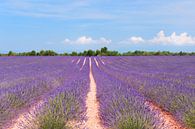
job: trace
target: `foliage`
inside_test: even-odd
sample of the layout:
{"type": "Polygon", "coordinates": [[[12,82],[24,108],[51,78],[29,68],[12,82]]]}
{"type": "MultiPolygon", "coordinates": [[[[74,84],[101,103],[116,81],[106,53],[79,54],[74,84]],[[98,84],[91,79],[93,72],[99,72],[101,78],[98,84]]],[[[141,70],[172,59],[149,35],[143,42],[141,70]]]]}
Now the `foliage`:
{"type": "Polygon", "coordinates": [[[124,118],[120,120],[119,121],[117,125],[117,129],[144,129],[145,128],[144,123],[144,121],[138,118],[140,117],[137,117],[137,119],[129,117],[125,118],[124,118]]]}
{"type": "Polygon", "coordinates": [[[73,51],[70,55],[73,56],[77,56],[78,55],[77,52],[73,51]]]}
{"type": "Polygon", "coordinates": [[[190,127],[194,129],[195,127],[195,103],[193,103],[193,108],[187,112],[186,111],[185,118],[185,123],[190,127]]]}
{"type": "Polygon", "coordinates": [[[8,56],[15,56],[16,54],[14,52],[10,51],[8,52],[8,56]]]}
{"type": "Polygon", "coordinates": [[[41,50],[40,52],[36,52],[35,50],[30,51],[32,52],[15,53],[11,51],[10,51],[6,54],[0,54],[0,56],[194,56],[195,54],[195,52],[187,53],[189,52],[181,52],[183,51],[178,52],[160,51],[155,51],[157,52],[151,51],[144,51],[136,50],[133,52],[134,51],[129,51],[124,53],[120,53],[117,51],[113,51],[107,49],[109,48],[105,47],[104,47],[99,50],[86,50],[82,52],[77,53],[79,52],[74,51],[70,53],[67,53],[65,52],[62,54],[57,53],[51,50],[41,50]]]}

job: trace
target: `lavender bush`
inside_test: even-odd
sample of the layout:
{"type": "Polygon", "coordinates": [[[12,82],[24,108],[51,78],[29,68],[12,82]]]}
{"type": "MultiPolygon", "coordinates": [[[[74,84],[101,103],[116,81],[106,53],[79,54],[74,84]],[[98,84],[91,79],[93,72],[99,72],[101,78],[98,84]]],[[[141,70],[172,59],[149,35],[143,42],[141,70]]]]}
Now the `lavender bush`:
{"type": "MultiPolygon", "coordinates": [[[[148,109],[144,106],[145,98],[135,90],[119,80],[103,72],[99,69],[97,67],[93,67],[93,72],[97,85],[97,96],[100,103],[100,115],[104,125],[109,128],[124,129],[126,128],[137,129],[153,128],[153,124],[154,120],[152,118],[152,114],[147,113],[148,109]]],[[[93,66],[96,66],[94,62],[93,61],[93,66]]]]}
{"type": "Polygon", "coordinates": [[[89,85],[89,81],[88,77],[89,71],[89,66],[85,64],[81,73],[80,68],[81,62],[77,66],[71,62],[73,59],[77,61],[78,57],[73,57],[75,58],[69,57],[10,57],[4,58],[4,57],[0,59],[0,63],[4,64],[0,71],[0,102],[1,100],[0,107],[0,127],[10,122],[9,120],[13,119],[16,115],[26,111],[30,105],[36,104],[40,100],[44,101],[44,106],[46,106],[48,102],[52,98],[56,98],[53,96],[58,96],[58,94],[63,94],[60,92],[68,92],[74,93],[75,101],[78,101],[79,105],[72,105],[71,108],[75,106],[79,106],[79,111],[74,114],[81,115],[82,113],[82,117],[78,116],[78,118],[84,119],[85,105],[85,100],[89,85]],[[80,112],[80,114],[77,113],[80,112]]]}
{"type": "Polygon", "coordinates": [[[160,106],[165,110],[172,113],[179,121],[193,128],[193,121],[192,119],[194,115],[195,105],[194,106],[195,98],[195,90],[194,86],[195,82],[195,66],[194,68],[195,61],[195,57],[176,57],[178,56],[172,57],[168,56],[156,57],[150,56],[152,57],[138,57],[113,57],[101,58],[98,60],[104,60],[107,65],[101,65],[101,70],[107,74],[115,78],[128,84],[141,94],[148,100],[154,102],[160,106]]]}

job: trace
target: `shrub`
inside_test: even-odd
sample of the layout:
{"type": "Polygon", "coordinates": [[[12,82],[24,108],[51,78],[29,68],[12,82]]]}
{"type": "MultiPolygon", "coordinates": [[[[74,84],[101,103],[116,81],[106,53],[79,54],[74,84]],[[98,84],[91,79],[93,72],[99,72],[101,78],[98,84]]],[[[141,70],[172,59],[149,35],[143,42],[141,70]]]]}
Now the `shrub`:
{"type": "Polygon", "coordinates": [[[129,116],[128,117],[122,118],[117,124],[117,129],[144,129],[145,127],[145,123],[143,122],[144,121],[138,118],[133,118],[129,116]]]}
{"type": "Polygon", "coordinates": [[[194,129],[195,127],[195,104],[194,104],[192,109],[186,113],[185,118],[185,122],[187,125],[188,126],[194,129]]]}

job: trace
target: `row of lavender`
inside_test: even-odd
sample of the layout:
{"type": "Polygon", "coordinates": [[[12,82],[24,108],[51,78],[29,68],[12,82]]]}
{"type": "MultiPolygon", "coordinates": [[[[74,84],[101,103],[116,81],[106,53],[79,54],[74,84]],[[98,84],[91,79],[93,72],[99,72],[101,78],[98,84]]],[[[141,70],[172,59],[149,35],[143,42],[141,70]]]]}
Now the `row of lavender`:
{"type": "Polygon", "coordinates": [[[102,62],[97,60],[98,64],[97,66],[94,60],[92,63],[93,63],[93,73],[97,86],[97,98],[99,102],[100,108],[100,117],[104,126],[107,128],[120,129],[130,128],[135,129],[140,129],[151,128],[151,129],[155,127],[155,122],[153,118],[152,119],[153,114],[149,113],[147,108],[144,107],[145,99],[141,94],[131,87],[119,80],[102,71],[101,68],[102,64],[100,63],[102,62]]]}
{"type": "MultiPolygon", "coordinates": [[[[100,103],[100,114],[103,124],[107,127],[120,129],[127,128],[159,128],[162,121],[155,119],[156,112],[151,112],[149,106],[148,108],[145,101],[150,101],[154,102],[166,110],[174,114],[177,119],[189,126],[194,127],[194,100],[195,95],[194,86],[195,82],[194,57],[104,57],[96,58],[99,65],[96,64],[94,59],[92,64],[94,78],[97,84],[97,96],[100,103]]],[[[39,107],[37,117],[38,118],[33,125],[34,126],[38,122],[37,128],[67,128],[64,126],[68,126],[68,122],[72,120],[80,121],[85,119],[85,100],[89,85],[89,60],[82,57],[14,57],[4,58],[0,58],[0,82],[0,128],[17,114],[20,114],[26,110],[31,105],[35,104],[41,100],[43,101],[43,105],[39,107]]],[[[29,125],[22,125],[28,127],[20,127],[23,128],[29,128],[29,125]]]]}
{"type": "MultiPolygon", "coordinates": [[[[85,100],[86,96],[89,86],[89,81],[88,77],[89,71],[89,66],[85,65],[82,68],[84,58],[79,59],[82,60],[76,64],[75,61],[78,60],[78,57],[20,57],[2,57],[0,60],[0,65],[2,66],[0,69],[0,128],[6,127],[10,126],[6,123],[12,124],[10,120],[17,118],[17,115],[21,114],[27,111],[32,105],[36,105],[36,103],[42,101],[43,103],[38,112],[41,111],[41,112],[36,114],[39,122],[34,122],[41,124],[37,126],[51,126],[50,129],[54,124],[50,122],[55,120],[57,114],[65,114],[61,117],[57,117],[61,119],[55,122],[63,121],[63,127],[64,125],[64,121],[68,121],[74,119],[80,120],[84,118],[85,106],[85,100]],[[48,121],[49,117],[51,121],[48,121]],[[51,123],[50,125],[47,122],[51,123]]],[[[88,59],[85,63],[88,64],[88,59]]],[[[21,126],[27,126],[26,124],[21,126]]]]}
{"type": "MultiPolygon", "coordinates": [[[[151,114],[147,116],[146,109],[140,110],[139,107],[143,107],[143,99],[153,102],[159,106],[163,109],[173,114],[177,120],[189,127],[195,128],[194,122],[195,110],[195,69],[195,57],[102,57],[97,59],[100,65],[101,72],[98,73],[97,69],[94,70],[95,78],[99,86],[98,95],[99,93],[100,99],[101,115],[104,120],[105,124],[110,126],[114,123],[118,121],[116,116],[124,116],[128,115],[125,110],[130,108],[121,108],[127,105],[127,101],[123,102],[120,98],[124,99],[125,97],[129,99],[128,104],[130,103],[133,112],[132,115],[134,118],[135,114],[142,114],[141,117],[144,120],[149,121],[149,123],[155,123],[151,114]],[[140,99],[135,99],[137,95],[142,98],[142,102],[140,99]],[[110,107],[116,107],[114,108],[106,108],[111,103],[110,107]],[[133,108],[135,104],[137,108],[133,108]],[[117,103],[117,101],[121,102],[123,103],[117,103]],[[101,79],[106,82],[100,81],[101,79]],[[102,76],[108,76],[103,78],[102,76]],[[118,113],[121,114],[123,115],[118,115],[118,113]],[[101,98],[104,96],[106,98],[101,98]]],[[[141,124],[143,125],[148,126],[148,124],[141,124]]]]}

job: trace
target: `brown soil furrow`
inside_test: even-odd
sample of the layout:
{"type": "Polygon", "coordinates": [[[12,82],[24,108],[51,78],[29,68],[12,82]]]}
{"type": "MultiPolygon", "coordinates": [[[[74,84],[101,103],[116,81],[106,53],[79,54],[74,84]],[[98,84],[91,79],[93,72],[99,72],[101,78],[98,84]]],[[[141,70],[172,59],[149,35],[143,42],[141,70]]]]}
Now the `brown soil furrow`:
{"type": "Polygon", "coordinates": [[[96,59],[95,57],[94,60],[98,68],[99,68],[99,64],[97,60],[96,59]]]}
{"type": "Polygon", "coordinates": [[[105,64],[105,63],[101,58],[100,61],[101,61],[104,66],[105,64]]]}
{"type": "Polygon", "coordinates": [[[34,105],[30,107],[28,111],[21,114],[17,117],[18,118],[12,121],[13,124],[9,127],[6,129],[29,129],[34,128],[32,129],[39,128],[35,126],[39,126],[35,124],[36,122],[36,114],[39,109],[40,112],[40,106],[41,108],[44,104],[44,101],[40,101],[34,105]]]}
{"type": "Polygon", "coordinates": [[[80,71],[82,70],[86,62],[86,57],[83,62],[82,67],[81,66],[80,71]]]}
{"type": "Polygon", "coordinates": [[[145,102],[145,106],[147,106],[149,108],[150,112],[155,114],[154,117],[154,119],[158,121],[159,122],[155,123],[157,129],[188,129],[186,128],[185,128],[176,120],[175,119],[171,114],[161,109],[161,108],[154,104],[155,103],[150,102],[146,101],[148,102],[145,102]]]}
{"type": "Polygon", "coordinates": [[[76,64],[79,64],[80,60],[79,58],[78,61],[77,60],[76,64]]]}

